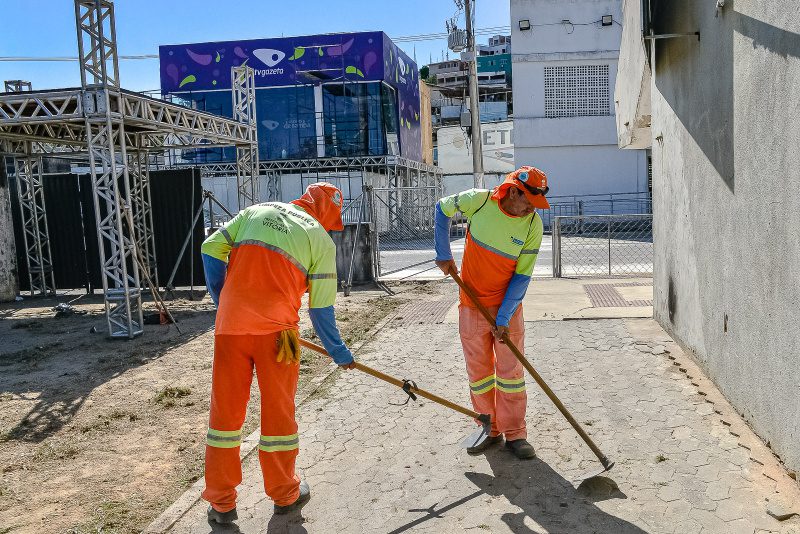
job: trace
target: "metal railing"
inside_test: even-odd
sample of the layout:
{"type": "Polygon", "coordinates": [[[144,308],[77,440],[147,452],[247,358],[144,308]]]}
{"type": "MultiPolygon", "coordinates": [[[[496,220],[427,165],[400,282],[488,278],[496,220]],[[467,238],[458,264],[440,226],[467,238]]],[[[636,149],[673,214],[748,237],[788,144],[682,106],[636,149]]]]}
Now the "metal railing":
{"type": "Polygon", "coordinates": [[[553,220],[553,277],[580,276],[650,275],[653,271],[653,247],[652,214],[626,214],[624,215],[602,215],[556,216],[553,220]]]}

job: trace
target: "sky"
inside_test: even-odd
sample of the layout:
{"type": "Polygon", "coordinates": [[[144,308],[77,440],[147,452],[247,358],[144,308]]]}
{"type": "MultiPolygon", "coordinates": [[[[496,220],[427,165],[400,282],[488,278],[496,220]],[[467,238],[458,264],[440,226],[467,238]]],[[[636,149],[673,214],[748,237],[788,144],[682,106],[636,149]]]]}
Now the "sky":
{"type": "MultiPolygon", "coordinates": [[[[158,45],[358,31],[383,31],[391,37],[445,32],[445,21],[456,13],[454,0],[285,0],[281,2],[271,0],[115,0],[118,51],[120,55],[158,54],[158,45]]],[[[0,0],[3,16],[0,38],[0,57],[78,56],[73,0],[0,0]]],[[[31,81],[35,90],[80,86],[78,62],[8,62],[0,60],[0,80],[17,79],[31,81]]],[[[123,88],[138,91],[159,89],[158,59],[120,61],[120,77],[123,88]]],[[[510,17],[508,0],[476,0],[476,28],[508,26],[510,17]]],[[[431,60],[438,61],[446,50],[446,40],[397,43],[422,66],[431,60]]],[[[489,36],[480,36],[478,42],[486,42],[489,36]]]]}

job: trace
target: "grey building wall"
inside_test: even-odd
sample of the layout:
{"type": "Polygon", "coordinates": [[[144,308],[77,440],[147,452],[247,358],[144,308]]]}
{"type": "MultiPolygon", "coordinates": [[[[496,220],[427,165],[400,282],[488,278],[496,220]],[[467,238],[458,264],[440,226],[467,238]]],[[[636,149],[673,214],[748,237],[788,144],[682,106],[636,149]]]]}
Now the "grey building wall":
{"type": "Polygon", "coordinates": [[[714,2],[671,0],[656,2],[656,33],[701,32],[701,40],[682,38],[658,40],[653,61],[652,100],[652,134],[655,265],[654,313],[660,323],[697,358],[735,407],[783,459],[789,468],[800,470],[800,214],[800,12],[795,1],[728,0],[717,17],[714,2]]]}
{"type": "Polygon", "coordinates": [[[13,300],[18,293],[16,254],[8,182],[5,166],[5,159],[0,155],[0,302],[13,300]]]}

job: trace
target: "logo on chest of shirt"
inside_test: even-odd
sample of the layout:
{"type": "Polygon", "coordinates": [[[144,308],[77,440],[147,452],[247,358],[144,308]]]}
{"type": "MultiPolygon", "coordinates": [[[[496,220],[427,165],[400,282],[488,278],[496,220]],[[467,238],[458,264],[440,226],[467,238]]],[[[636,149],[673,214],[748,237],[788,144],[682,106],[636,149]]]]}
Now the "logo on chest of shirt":
{"type": "Polygon", "coordinates": [[[511,242],[516,245],[521,246],[523,246],[525,242],[512,236],[511,238],[511,242]]]}

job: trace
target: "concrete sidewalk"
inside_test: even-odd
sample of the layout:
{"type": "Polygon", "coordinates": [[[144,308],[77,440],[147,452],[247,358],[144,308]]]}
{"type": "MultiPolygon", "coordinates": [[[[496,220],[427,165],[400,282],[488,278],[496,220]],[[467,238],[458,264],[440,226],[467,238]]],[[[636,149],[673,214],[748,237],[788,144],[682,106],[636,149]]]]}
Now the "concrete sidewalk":
{"type": "MultiPolygon", "coordinates": [[[[800,518],[776,519],[800,511],[800,491],[765,445],[746,426],[713,385],[651,318],[551,320],[575,315],[564,298],[560,308],[536,308],[535,299],[528,298],[526,332],[527,354],[545,379],[616,465],[608,475],[579,486],[572,480],[600,464],[530,378],[527,383],[529,436],[539,458],[521,463],[501,448],[477,457],[468,456],[457,444],[473,427],[471,421],[430,402],[391,405],[405,400],[401,391],[355,371],[336,375],[298,409],[301,441],[299,471],[312,487],[312,501],[297,516],[272,516],[272,504],[264,495],[255,453],[245,459],[245,480],[240,490],[238,526],[227,532],[447,532],[626,533],[800,533],[800,518]]],[[[420,386],[457,402],[469,405],[467,380],[450,298],[436,297],[437,301],[404,308],[359,355],[360,360],[381,370],[417,381],[420,386]]],[[[175,507],[160,523],[176,533],[210,532],[203,501],[190,506],[175,507]]],[[[615,289],[630,304],[646,296],[637,284],[615,289]]],[[[590,289],[597,303],[618,303],[615,296],[590,289]]],[[[579,299],[577,288],[563,284],[550,287],[579,299]]],[[[188,505],[197,497],[196,489],[184,496],[188,505]]],[[[592,284],[624,284],[628,281],[592,281],[592,284]]]]}

